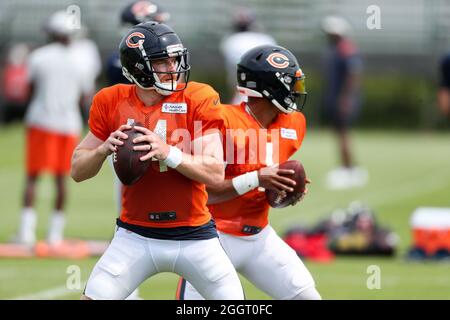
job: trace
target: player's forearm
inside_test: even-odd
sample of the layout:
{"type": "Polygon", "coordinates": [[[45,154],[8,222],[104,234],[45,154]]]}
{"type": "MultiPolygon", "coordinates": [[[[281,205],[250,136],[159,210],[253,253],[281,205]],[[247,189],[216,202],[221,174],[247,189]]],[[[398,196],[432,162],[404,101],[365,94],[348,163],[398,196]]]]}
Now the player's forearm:
{"type": "Polygon", "coordinates": [[[182,161],[176,168],[180,173],[192,180],[209,185],[215,182],[220,182],[224,180],[224,163],[211,156],[203,155],[191,155],[186,153],[182,153],[182,161]]]}
{"type": "Polygon", "coordinates": [[[178,148],[170,145],[168,153],[164,152],[166,154],[164,161],[168,167],[174,168],[183,175],[192,180],[209,185],[222,182],[224,179],[224,170],[223,153],[220,134],[211,133],[200,138],[195,139],[192,143],[193,147],[193,150],[201,150],[201,152],[197,152],[193,154],[183,152],[178,148]]]}
{"type": "Polygon", "coordinates": [[[260,171],[250,171],[235,177],[231,179],[227,179],[222,182],[211,185],[207,185],[209,194],[208,203],[211,204],[218,203],[230,200],[240,196],[249,192],[257,188],[260,184],[260,171]]]}
{"type": "Polygon", "coordinates": [[[234,187],[231,179],[226,179],[219,183],[215,183],[207,186],[208,198],[208,204],[214,204],[224,202],[235,198],[241,196],[237,192],[234,187]]]}
{"type": "Polygon", "coordinates": [[[100,170],[107,155],[98,148],[90,150],[88,149],[79,149],[75,150],[72,158],[71,175],[74,181],[79,182],[86,180],[95,176],[100,170]]]}

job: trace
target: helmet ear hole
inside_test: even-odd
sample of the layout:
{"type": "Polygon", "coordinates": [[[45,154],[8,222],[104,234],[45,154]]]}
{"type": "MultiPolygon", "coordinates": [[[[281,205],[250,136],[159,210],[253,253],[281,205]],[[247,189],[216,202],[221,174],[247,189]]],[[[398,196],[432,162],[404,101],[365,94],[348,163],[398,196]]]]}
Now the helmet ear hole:
{"type": "Polygon", "coordinates": [[[262,53],[260,54],[257,56],[256,55],[256,59],[258,62],[261,58],[263,54],[262,53]]]}

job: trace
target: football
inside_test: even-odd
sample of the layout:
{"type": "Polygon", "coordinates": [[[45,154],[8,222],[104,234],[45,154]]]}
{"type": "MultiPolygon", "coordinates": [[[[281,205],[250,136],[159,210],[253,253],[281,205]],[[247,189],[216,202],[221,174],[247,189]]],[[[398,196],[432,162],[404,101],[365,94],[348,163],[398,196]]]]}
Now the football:
{"type": "MultiPolygon", "coordinates": [[[[128,139],[123,140],[124,144],[120,146],[117,146],[117,151],[113,153],[113,161],[114,169],[120,181],[125,185],[131,185],[138,181],[142,177],[149,167],[151,163],[150,159],[146,161],[141,161],[140,158],[141,157],[148,153],[148,151],[137,151],[133,150],[133,146],[148,144],[145,142],[134,144],[132,140],[144,134],[133,127],[130,129],[122,131],[128,135],[128,139]]],[[[134,125],[142,126],[141,124],[137,123],[134,125]]]]}
{"type": "Polygon", "coordinates": [[[303,166],[299,161],[295,160],[291,160],[280,164],[279,167],[281,169],[291,169],[295,171],[294,175],[287,175],[285,176],[297,181],[293,192],[287,192],[285,197],[277,192],[273,190],[265,190],[266,197],[271,207],[276,208],[283,208],[292,204],[300,194],[304,193],[306,186],[306,173],[303,166]]]}

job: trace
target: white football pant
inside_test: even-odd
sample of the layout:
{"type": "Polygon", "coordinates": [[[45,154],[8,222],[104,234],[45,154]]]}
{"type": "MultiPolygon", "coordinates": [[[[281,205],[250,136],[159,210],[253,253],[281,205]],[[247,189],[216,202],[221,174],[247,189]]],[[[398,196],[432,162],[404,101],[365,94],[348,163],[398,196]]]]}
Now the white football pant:
{"type": "Polygon", "coordinates": [[[86,285],[85,296],[92,299],[124,299],[149,277],[161,272],[173,272],[192,282],[204,298],[219,300],[244,299],[243,290],[238,276],[236,272],[217,238],[205,240],[163,240],[147,238],[122,228],[119,228],[109,246],[94,268],[86,285]]]}
{"type": "MultiPolygon", "coordinates": [[[[246,278],[258,288],[270,296],[275,299],[322,299],[315,288],[315,283],[310,273],[305,266],[294,250],[279,237],[269,224],[259,234],[248,236],[233,236],[219,231],[220,242],[237,271],[246,278]]],[[[180,285],[180,290],[179,299],[192,300],[198,300],[203,299],[201,292],[197,291],[194,283],[190,284],[188,280],[180,285]]]]}

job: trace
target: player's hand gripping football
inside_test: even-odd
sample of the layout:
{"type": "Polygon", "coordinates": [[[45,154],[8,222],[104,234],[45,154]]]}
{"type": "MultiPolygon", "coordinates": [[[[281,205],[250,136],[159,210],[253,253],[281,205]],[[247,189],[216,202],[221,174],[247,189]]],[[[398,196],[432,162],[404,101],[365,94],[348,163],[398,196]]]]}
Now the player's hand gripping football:
{"type": "Polygon", "coordinates": [[[133,147],[134,150],[139,151],[148,151],[148,153],[140,158],[141,161],[145,161],[153,157],[159,160],[165,160],[168,155],[170,150],[170,146],[163,141],[158,135],[146,128],[138,126],[133,127],[145,135],[138,137],[133,140],[133,143],[147,142],[148,144],[133,147]]]}
{"type": "Polygon", "coordinates": [[[131,128],[131,126],[129,125],[121,125],[116,131],[112,132],[108,138],[99,148],[100,148],[100,152],[106,156],[107,156],[117,151],[117,146],[119,145],[123,145],[123,141],[119,140],[121,139],[123,140],[128,138],[128,137],[123,131],[131,128]]]}
{"type": "MultiPolygon", "coordinates": [[[[306,186],[305,189],[303,193],[298,194],[298,195],[291,205],[294,206],[299,202],[302,201],[307,194],[308,193],[308,189],[306,186]]],[[[306,178],[305,182],[307,183],[305,184],[310,184],[311,182],[311,180],[307,178],[306,178]]]]}
{"type": "Polygon", "coordinates": [[[292,187],[296,185],[295,181],[285,176],[288,175],[294,175],[294,170],[286,169],[279,169],[278,164],[268,167],[264,167],[258,170],[259,186],[269,190],[273,190],[281,193],[284,191],[292,192],[293,188],[292,187]]]}

